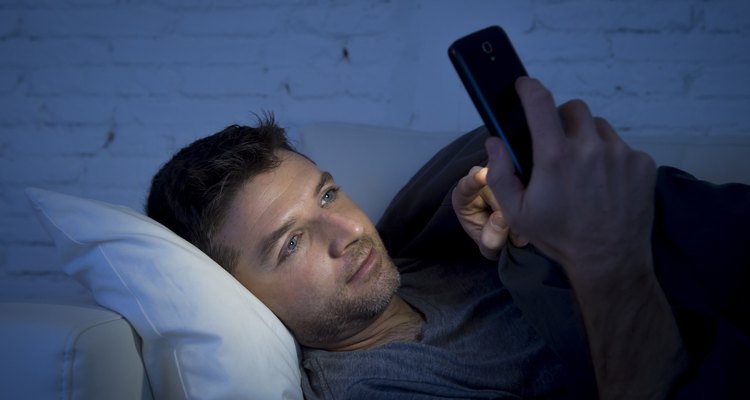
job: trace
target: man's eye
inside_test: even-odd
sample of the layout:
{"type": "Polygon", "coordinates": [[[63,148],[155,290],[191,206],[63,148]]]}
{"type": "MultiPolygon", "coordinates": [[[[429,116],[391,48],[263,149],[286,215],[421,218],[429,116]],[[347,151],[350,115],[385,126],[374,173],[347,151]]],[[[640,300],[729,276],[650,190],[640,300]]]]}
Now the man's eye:
{"type": "Polygon", "coordinates": [[[321,199],[321,206],[326,206],[336,200],[338,193],[340,189],[339,187],[333,187],[329,189],[323,194],[323,195],[321,199]]]}
{"type": "Polygon", "coordinates": [[[287,258],[296,252],[298,248],[300,235],[294,235],[287,241],[285,246],[282,250],[279,257],[279,263],[282,263],[287,260],[287,258]]]}
{"type": "Polygon", "coordinates": [[[296,253],[301,250],[301,245],[300,241],[304,233],[300,232],[290,237],[283,246],[280,252],[278,262],[280,264],[284,263],[288,258],[296,253]]]}
{"type": "Polygon", "coordinates": [[[298,236],[295,235],[288,241],[285,250],[285,254],[290,254],[296,251],[298,243],[298,236]]]}

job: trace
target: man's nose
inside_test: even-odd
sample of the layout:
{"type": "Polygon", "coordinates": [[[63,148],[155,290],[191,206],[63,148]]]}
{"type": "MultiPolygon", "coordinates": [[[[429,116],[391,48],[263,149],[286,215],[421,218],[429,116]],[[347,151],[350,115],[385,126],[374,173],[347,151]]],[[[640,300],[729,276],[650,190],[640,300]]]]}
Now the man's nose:
{"type": "Polygon", "coordinates": [[[360,221],[345,214],[330,212],[323,214],[321,217],[324,229],[327,234],[329,239],[331,256],[336,257],[342,256],[346,251],[349,245],[358,241],[362,236],[364,232],[364,226],[360,221]]]}

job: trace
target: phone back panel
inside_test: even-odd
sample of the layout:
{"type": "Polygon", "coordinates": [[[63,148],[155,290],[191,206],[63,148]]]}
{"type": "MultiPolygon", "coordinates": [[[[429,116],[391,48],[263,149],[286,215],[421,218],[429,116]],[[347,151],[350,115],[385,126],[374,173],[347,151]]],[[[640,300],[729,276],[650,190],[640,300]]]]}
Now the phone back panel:
{"type": "Polygon", "coordinates": [[[528,181],[532,167],[532,149],[531,138],[523,108],[515,88],[515,82],[518,77],[527,75],[526,71],[504,31],[499,26],[492,26],[463,37],[452,44],[449,49],[449,56],[484,123],[492,133],[502,138],[510,151],[518,175],[525,185],[528,181]]]}

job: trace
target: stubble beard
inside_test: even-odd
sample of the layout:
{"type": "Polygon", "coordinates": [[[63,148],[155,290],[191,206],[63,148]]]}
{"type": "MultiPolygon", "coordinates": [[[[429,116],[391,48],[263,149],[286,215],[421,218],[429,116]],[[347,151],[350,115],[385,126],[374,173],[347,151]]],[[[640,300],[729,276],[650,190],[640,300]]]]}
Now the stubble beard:
{"type": "MultiPolygon", "coordinates": [[[[320,309],[325,311],[318,312],[314,321],[308,321],[300,333],[306,338],[305,342],[312,343],[332,343],[338,340],[350,332],[355,332],[365,327],[386,309],[400,285],[400,274],[380,242],[370,241],[370,246],[362,246],[362,252],[374,246],[382,255],[381,262],[376,274],[370,278],[374,284],[368,286],[365,293],[352,291],[346,285],[342,285],[335,296],[331,297],[320,309]]],[[[350,263],[357,266],[365,254],[360,256],[352,256],[350,263]]]]}

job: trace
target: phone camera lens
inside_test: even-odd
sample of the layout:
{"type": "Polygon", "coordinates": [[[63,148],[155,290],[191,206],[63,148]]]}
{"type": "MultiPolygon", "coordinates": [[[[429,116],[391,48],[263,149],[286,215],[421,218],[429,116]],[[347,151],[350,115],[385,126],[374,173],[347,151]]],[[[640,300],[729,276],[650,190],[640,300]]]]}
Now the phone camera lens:
{"type": "Polygon", "coordinates": [[[482,46],[483,51],[488,54],[492,53],[493,51],[493,49],[491,43],[488,41],[484,41],[481,46],[482,46]]]}

